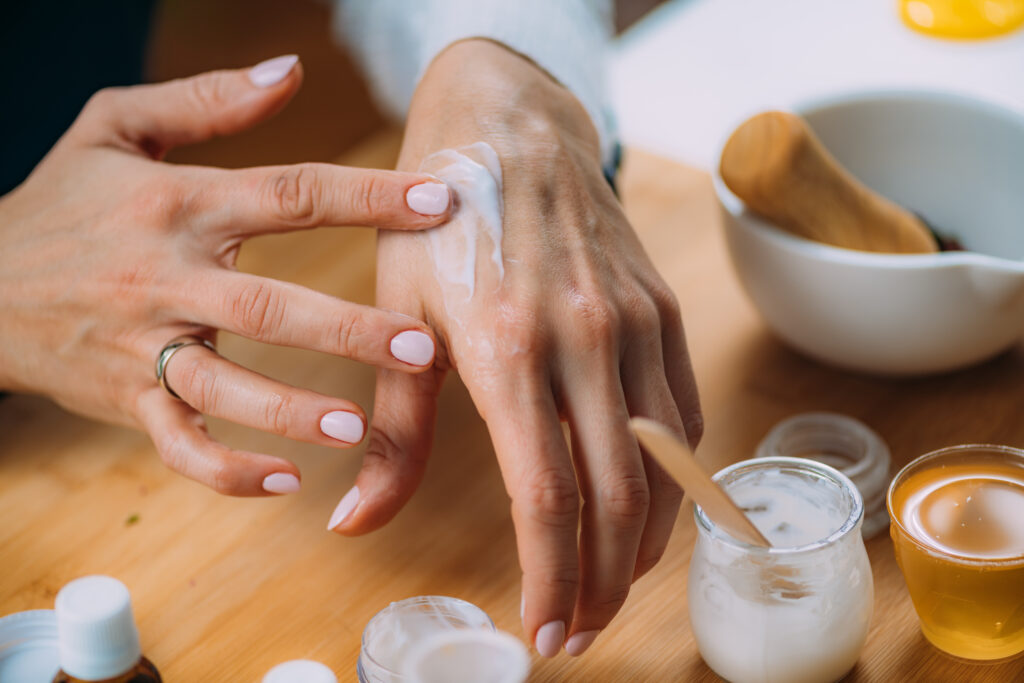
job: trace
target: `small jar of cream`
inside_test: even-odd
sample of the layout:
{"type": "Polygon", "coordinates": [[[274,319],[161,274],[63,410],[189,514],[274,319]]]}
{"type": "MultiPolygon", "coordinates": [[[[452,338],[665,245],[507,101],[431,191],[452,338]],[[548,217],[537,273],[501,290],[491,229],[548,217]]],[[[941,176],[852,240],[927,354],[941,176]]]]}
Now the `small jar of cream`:
{"type": "Polygon", "coordinates": [[[890,479],[890,452],[887,445],[878,434],[865,424],[849,416],[827,412],[812,412],[792,416],[774,426],[757,447],[756,458],[777,456],[806,458],[830,465],[851,479],[861,494],[864,504],[863,536],[868,539],[889,527],[889,518],[886,507],[886,495],[890,479]]]}
{"type": "Polygon", "coordinates": [[[477,606],[460,599],[444,596],[419,596],[392,603],[373,617],[364,629],[360,654],[357,664],[357,675],[360,683],[408,683],[412,680],[406,674],[410,664],[410,657],[424,641],[446,631],[459,629],[495,631],[495,626],[487,614],[477,606]]]}
{"type": "Polygon", "coordinates": [[[703,659],[717,674],[734,683],[830,683],[838,680],[855,665],[866,637],[873,608],[873,579],[860,529],[863,516],[862,498],[851,480],[826,464],[800,458],[775,457],[743,461],[722,470],[713,476],[773,546],[759,547],[737,540],[715,526],[699,506],[694,507],[698,536],[689,568],[688,593],[690,623],[703,659]]]}

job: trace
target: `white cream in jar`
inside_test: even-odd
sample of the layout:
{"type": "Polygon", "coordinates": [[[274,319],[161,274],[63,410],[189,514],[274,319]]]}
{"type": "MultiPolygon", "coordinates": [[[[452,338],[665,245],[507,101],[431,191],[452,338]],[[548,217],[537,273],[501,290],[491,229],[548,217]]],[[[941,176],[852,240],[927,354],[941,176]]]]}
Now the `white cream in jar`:
{"type": "Polygon", "coordinates": [[[690,622],[703,659],[716,673],[733,683],[828,683],[839,680],[854,666],[865,641],[873,608],[873,580],[860,529],[863,517],[863,502],[853,482],[830,466],[804,459],[778,457],[744,461],[720,471],[714,478],[745,511],[773,547],[760,549],[733,538],[715,526],[698,506],[694,511],[699,534],[689,568],[688,593],[690,622]]]}
{"type": "Polygon", "coordinates": [[[410,667],[410,659],[423,642],[447,631],[463,629],[494,632],[495,627],[488,615],[475,605],[456,598],[445,596],[419,596],[392,603],[373,617],[364,629],[360,654],[357,664],[357,676],[359,683],[411,683],[405,672],[410,667]]]}

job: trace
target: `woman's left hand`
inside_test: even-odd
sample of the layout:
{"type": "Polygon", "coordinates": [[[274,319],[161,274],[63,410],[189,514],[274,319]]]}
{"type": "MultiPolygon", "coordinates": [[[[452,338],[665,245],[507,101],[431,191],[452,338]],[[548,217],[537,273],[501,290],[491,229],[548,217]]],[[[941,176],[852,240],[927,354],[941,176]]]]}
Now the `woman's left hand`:
{"type": "MultiPolygon", "coordinates": [[[[341,534],[361,534],[383,525],[408,501],[420,479],[430,447],[438,393],[446,368],[456,368],[488,426],[511,501],[523,576],[524,627],[542,655],[553,656],[564,644],[569,654],[581,654],[620,609],[634,580],[654,566],[664,552],[683,493],[640,448],[628,427],[629,415],[644,415],[665,423],[696,446],[703,427],[677,301],[649,260],[602,173],[596,131],[576,98],[529,61],[491,41],[470,40],[451,46],[434,61],[418,88],[409,117],[399,168],[413,171],[433,152],[485,142],[497,151],[504,180],[503,278],[497,288],[479,285],[469,302],[446,301],[425,240],[410,234],[389,233],[379,236],[377,304],[430,322],[440,340],[439,363],[429,372],[414,376],[379,370],[373,425],[362,472],[330,524],[341,534]],[[573,435],[571,453],[563,437],[560,420],[567,419],[573,435]]],[[[478,275],[489,267],[489,255],[475,267],[478,275]]]]}

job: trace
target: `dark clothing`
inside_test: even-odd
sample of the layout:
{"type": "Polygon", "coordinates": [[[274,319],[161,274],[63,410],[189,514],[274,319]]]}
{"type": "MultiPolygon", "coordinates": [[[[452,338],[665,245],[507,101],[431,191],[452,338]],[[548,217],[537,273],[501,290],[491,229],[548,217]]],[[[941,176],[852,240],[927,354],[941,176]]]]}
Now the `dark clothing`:
{"type": "Polygon", "coordinates": [[[144,57],[155,0],[101,0],[94,2],[74,0],[8,2],[0,16],[0,48],[4,70],[2,95],[0,99],[0,195],[5,194],[21,183],[69,126],[90,96],[103,87],[142,83],[144,57]]]}

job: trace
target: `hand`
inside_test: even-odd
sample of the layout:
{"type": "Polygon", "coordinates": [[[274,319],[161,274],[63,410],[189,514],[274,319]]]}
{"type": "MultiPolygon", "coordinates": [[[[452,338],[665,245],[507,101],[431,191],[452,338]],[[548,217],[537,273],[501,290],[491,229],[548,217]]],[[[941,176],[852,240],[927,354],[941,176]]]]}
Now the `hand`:
{"type": "Polygon", "coordinates": [[[452,45],[433,62],[415,94],[398,168],[416,170],[431,153],[483,141],[497,150],[504,179],[503,279],[491,272],[486,251],[477,254],[475,294],[454,308],[435,272],[427,240],[406,234],[381,234],[378,242],[378,304],[430,322],[440,339],[439,359],[431,371],[413,376],[380,369],[370,442],[355,488],[342,500],[330,526],[342,534],[361,534],[383,525],[408,500],[420,480],[431,443],[437,396],[446,368],[457,369],[489,429],[511,501],[523,576],[524,628],[543,656],[554,656],[564,643],[569,654],[580,655],[622,606],[632,582],[657,563],[665,549],[683,493],[640,448],[626,425],[629,415],[643,415],[665,423],[696,446],[703,428],[677,302],[650,262],[601,171],[596,132],[579,102],[532,63],[496,44],[478,39],[452,45]],[[571,453],[563,437],[560,418],[571,427],[571,453]]]}
{"type": "Polygon", "coordinates": [[[448,219],[448,188],[423,175],[373,171],[318,164],[228,170],[163,164],[159,160],[168,148],[246,129],[280,110],[300,86],[302,73],[295,57],[283,57],[246,70],[216,72],[162,84],[100,91],[91,99],[73,125],[22,185],[0,200],[0,388],[45,394],[75,413],[146,429],[168,466],[225,494],[260,495],[297,491],[300,475],[295,465],[281,458],[232,450],[212,440],[204,430],[202,412],[291,438],[336,447],[349,447],[364,437],[366,414],[354,403],[285,385],[236,365],[201,346],[183,347],[169,362],[165,380],[184,400],[175,399],[154,380],[154,362],[162,346],[178,335],[193,334],[211,341],[219,328],[265,342],[314,349],[405,372],[422,372],[432,364],[434,345],[431,331],[414,318],[345,302],[295,285],[237,272],[234,266],[241,243],[250,236],[330,225],[369,225],[405,229],[427,228],[448,219]]]}

